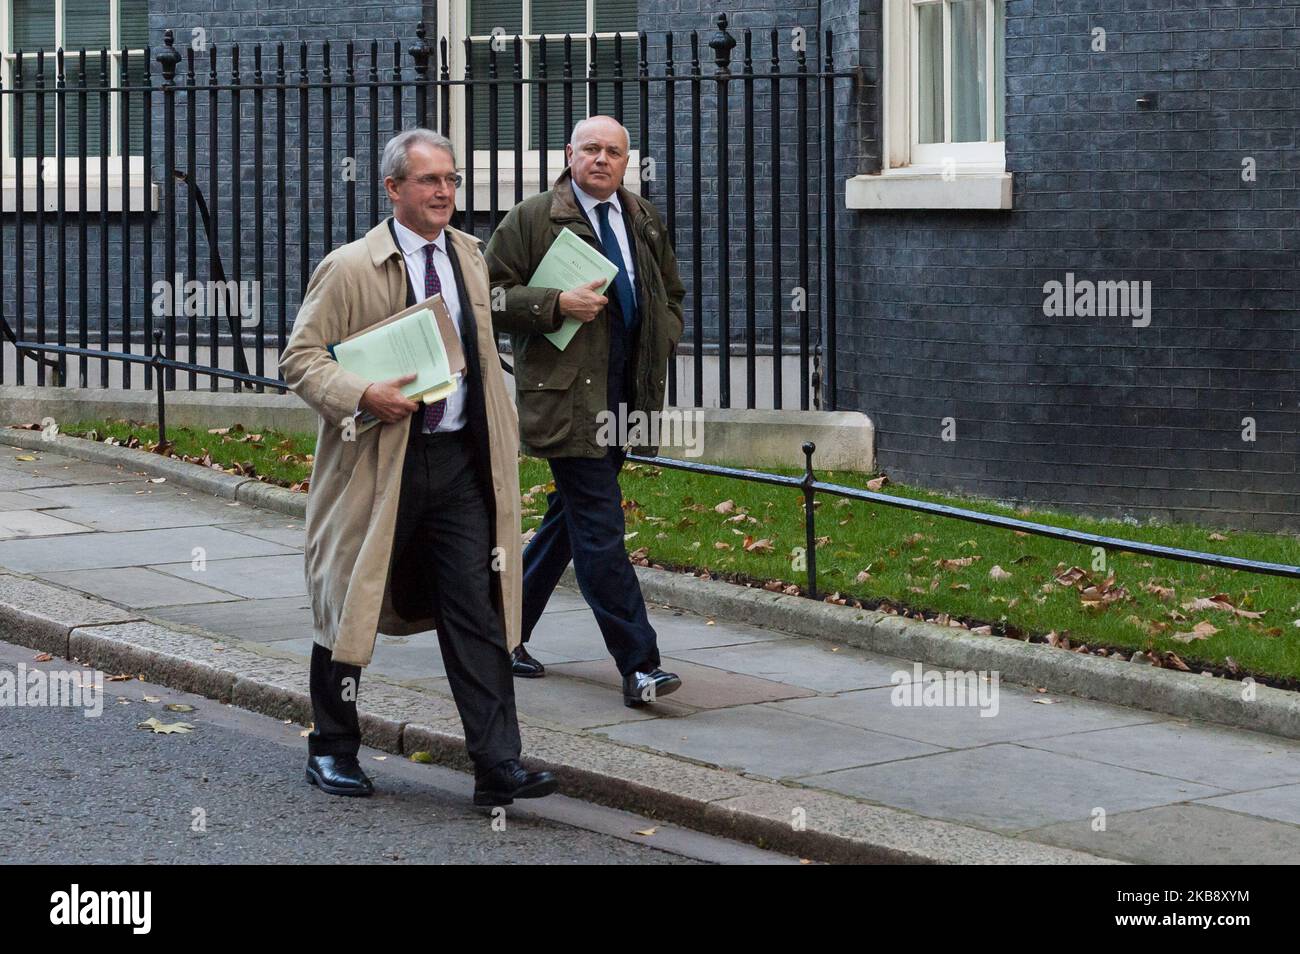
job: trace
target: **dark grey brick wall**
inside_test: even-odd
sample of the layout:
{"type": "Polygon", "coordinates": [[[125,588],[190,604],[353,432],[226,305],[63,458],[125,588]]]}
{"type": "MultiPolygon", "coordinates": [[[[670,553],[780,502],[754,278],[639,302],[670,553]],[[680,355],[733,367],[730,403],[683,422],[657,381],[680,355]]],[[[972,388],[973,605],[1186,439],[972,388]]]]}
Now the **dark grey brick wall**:
{"type": "Polygon", "coordinates": [[[1149,0],[1137,6],[1117,0],[1010,0],[1007,24],[1007,158],[1016,183],[1013,212],[843,213],[839,219],[840,406],[869,412],[878,427],[879,464],[898,480],[1105,513],[1300,529],[1298,465],[1300,198],[1297,133],[1300,122],[1299,24],[1296,3],[1223,4],[1205,0],[1149,0]],[[1154,306],[1149,327],[1135,328],[1127,318],[1045,317],[1043,285],[1071,271],[1079,280],[1151,280],[1154,306]],[[1107,30],[1107,52],[1089,52],[1092,27],[1107,30]],[[956,441],[940,439],[946,417],[956,419],[956,441]],[[1246,416],[1257,421],[1257,440],[1241,439],[1246,416]],[[1255,160],[1257,181],[1242,181],[1242,161],[1255,160]],[[1157,107],[1143,110],[1134,100],[1154,92],[1157,107]]]}

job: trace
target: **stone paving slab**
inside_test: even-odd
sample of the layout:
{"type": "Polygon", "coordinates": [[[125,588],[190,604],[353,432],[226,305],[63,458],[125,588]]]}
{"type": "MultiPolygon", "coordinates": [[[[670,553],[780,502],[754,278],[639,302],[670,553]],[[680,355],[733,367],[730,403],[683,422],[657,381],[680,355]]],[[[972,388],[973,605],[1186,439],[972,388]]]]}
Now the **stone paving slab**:
{"type": "Polygon", "coordinates": [[[253,518],[235,523],[222,522],[216,525],[223,529],[244,534],[301,550],[305,548],[305,526],[302,520],[293,521],[285,517],[268,520],[264,511],[252,510],[253,518]]]}
{"type": "Polygon", "coordinates": [[[70,632],[77,626],[121,622],[137,618],[136,614],[58,586],[9,574],[0,574],[0,637],[12,639],[39,651],[67,657],[70,632]]]}
{"type": "Polygon", "coordinates": [[[1027,745],[1102,762],[1189,780],[1232,791],[1256,789],[1300,780],[1300,743],[1257,733],[1169,721],[1158,723],[1062,735],[1054,738],[1029,741],[1027,745]]]}
{"type": "Polygon", "coordinates": [[[999,684],[996,709],[974,706],[931,706],[893,705],[895,688],[880,688],[771,703],[777,708],[952,748],[965,748],[993,743],[1047,737],[1067,733],[1161,721],[1161,716],[1055,694],[1043,694],[1021,687],[999,684]]]}
{"type": "Polygon", "coordinates": [[[65,485],[45,487],[25,492],[25,494],[43,501],[42,506],[54,506],[67,508],[84,507],[100,508],[135,503],[157,503],[165,505],[189,501],[201,506],[225,503],[204,493],[166,482],[153,483],[147,475],[130,475],[123,473],[121,479],[113,483],[90,485],[65,485]]]}
{"type": "MultiPolygon", "coordinates": [[[[683,686],[664,699],[698,709],[709,709],[750,704],[809,695],[810,691],[800,687],[747,676],[685,662],[666,656],[662,658],[662,669],[679,674],[683,686]]],[[[588,662],[564,663],[547,669],[566,676],[593,681],[621,692],[622,679],[613,661],[607,658],[588,662]]]]}
{"type": "Polygon", "coordinates": [[[0,511],[19,510],[34,510],[54,508],[62,505],[43,499],[34,492],[10,491],[0,491],[0,511]]]}
{"type": "Polygon", "coordinates": [[[68,458],[58,454],[46,454],[40,451],[23,451],[15,448],[13,455],[0,451],[0,490],[17,490],[75,484],[99,484],[142,479],[139,474],[128,468],[68,458]],[[36,461],[17,461],[19,455],[36,456],[36,461]]]}
{"type": "Polygon", "coordinates": [[[210,556],[200,570],[189,561],[174,563],[151,563],[149,567],[157,572],[249,599],[271,599],[307,595],[302,553],[294,551],[281,555],[215,559],[210,556]]]}
{"type": "Polygon", "coordinates": [[[911,662],[870,655],[849,647],[834,647],[800,638],[785,638],[756,644],[674,652],[675,657],[708,666],[801,686],[819,692],[836,692],[892,685],[896,672],[904,672],[907,680],[911,679],[911,662]]]}
{"type": "Polygon", "coordinates": [[[178,495],[168,500],[149,500],[141,496],[130,495],[115,499],[109,502],[84,503],[46,512],[89,528],[105,531],[124,531],[197,526],[223,523],[234,519],[229,509],[245,507],[237,502],[215,502],[211,498],[190,500],[178,495]]]}
{"type": "Polygon", "coordinates": [[[938,747],[759,706],[739,707],[698,713],[685,718],[638,723],[598,730],[610,738],[773,779],[791,778],[899,759],[907,759],[944,751],[938,747]]]}
{"type": "MultiPolygon", "coordinates": [[[[871,845],[870,854],[864,859],[875,863],[1010,864],[1111,864],[1115,862],[1080,852],[1067,854],[1054,847],[1016,840],[968,827],[925,819],[891,808],[852,801],[829,793],[787,786],[769,785],[766,790],[754,795],[734,797],[715,804],[714,808],[741,818],[759,816],[792,831],[798,822],[809,833],[871,845]]],[[[835,860],[836,845],[828,845],[831,860],[835,860]]],[[[782,841],[774,839],[773,845],[780,847],[782,841]]]]}
{"type": "Polygon", "coordinates": [[[160,607],[183,604],[209,604],[240,599],[235,595],[159,572],[153,568],[132,566],[125,567],[37,573],[42,579],[133,608],[160,607]]]}
{"type": "Polygon", "coordinates": [[[1106,815],[1106,831],[1095,831],[1092,820],[1070,822],[1039,829],[1031,833],[1036,840],[1087,852],[1100,852],[1116,858],[1150,864],[1185,865],[1294,865],[1300,857],[1300,828],[1269,820],[1208,807],[1204,803],[1156,807],[1141,811],[1106,815]]]}
{"type": "MultiPolygon", "coordinates": [[[[263,599],[255,600],[233,599],[229,602],[155,607],[148,610],[148,615],[182,624],[195,626],[245,640],[263,642],[303,638],[302,633],[312,633],[313,621],[309,598],[302,596],[277,599],[263,599]]],[[[174,580],[171,585],[180,584],[180,580],[174,580]]]]}
{"type": "MultiPolygon", "coordinates": [[[[515,679],[516,709],[520,717],[534,723],[565,729],[587,729],[638,721],[679,718],[698,710],[673,703],[670,698],[658,704],[653,711],[623,706],[620,694],[612,688],[549,673],[543,679],[515,679]]],[[[452,691],[445,677],[420,681],[412,684],[450,696],[452,691]]]]}
{"type": "Polygon", "coordinates": [[[10,510],[0,512],[0,540],[83,533],[93,529],[90,525],[76,520],[75,516],[66,510],[51,511],[35,510],[10,510]]]}
{"type": "Polygon", "coordinates": [[[1003,832],[1019,832],[1064,821],[1090,818],[1094,808],[1101,807],[1109,814],[1186,801],[1225,793],[1212,787],[1014,744],[1000,744],[802,778],[803,783],[934,817],[958,821],[1003,832]]]}
{"type": "MultiPolygon", "coordinates": [[[[1293,784],[1271,787],[1201,800],[1196,804],[1264,817],[1300,826],[1300,785],[1293,784]]],[[[1300,856],[1296,854],[1290,863],[1294,863],[1300,856]]]]}
{"type": "Polygon", "coordinates": [[[108,567],[139,566],[192,560],[194,547],[202,547],[208,561],[241,557],[292,553],[291,548],[210,526],[70,536],[29,540],[0,541],[0,567],[27,573],[108,567]]]}

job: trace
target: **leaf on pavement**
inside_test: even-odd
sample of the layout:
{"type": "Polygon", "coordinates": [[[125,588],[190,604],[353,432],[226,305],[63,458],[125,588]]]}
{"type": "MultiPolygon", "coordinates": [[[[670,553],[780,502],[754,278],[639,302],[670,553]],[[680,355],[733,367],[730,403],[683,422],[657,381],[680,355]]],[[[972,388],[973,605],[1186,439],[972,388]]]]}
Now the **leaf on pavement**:
{"type": "Polygon", "coordinates": [[[137,728],[150,730],[156,734],[186,734],[192,731],[194,726],[188,723],[181,722],[170,724],[162,723],[156,718],[153,717],[137,724],[137,728]]]}

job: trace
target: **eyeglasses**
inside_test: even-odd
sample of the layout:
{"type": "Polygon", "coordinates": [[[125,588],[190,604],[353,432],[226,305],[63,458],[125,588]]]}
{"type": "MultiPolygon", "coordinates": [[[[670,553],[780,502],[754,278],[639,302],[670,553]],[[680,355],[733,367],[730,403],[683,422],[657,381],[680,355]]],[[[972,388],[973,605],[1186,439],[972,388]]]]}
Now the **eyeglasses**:
{"type": "Polygon", "coordinates": [[[429,174],[420,176],[406,177],[423,188],[435,188],[445,184],[454,189],[459,187],[463,181],[463,177],[459,174],[453,174],[446,176],[429,174]]]}

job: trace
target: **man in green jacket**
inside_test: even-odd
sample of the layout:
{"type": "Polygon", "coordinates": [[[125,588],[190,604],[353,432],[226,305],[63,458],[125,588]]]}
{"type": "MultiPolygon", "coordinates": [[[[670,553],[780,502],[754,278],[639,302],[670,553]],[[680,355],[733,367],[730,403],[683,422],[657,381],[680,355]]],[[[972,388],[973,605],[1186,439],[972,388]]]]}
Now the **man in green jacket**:
{"type": "Polygon", "coordinates": [[[624,519],[618,475],[628,450],[655,455],[656,436],[642,425],[663,408],[667,363],[683,330],[683,289],[671,243],[656,209],[621,186],[631,150],[628,130],[609,116],[595,116],[578,123],[566,148],[567,167],[549,190],[514,206],[494,232],[486,252],[492,286],[494,328],[511,335],[522,453],[547,458],[556,484],[545,517],[524,551],[522,643],[514,652],[513,670],[519,676],[541,677],[545,667],[527,653],[526,644],[566,566],[572,558],[577,580],[622,675],[625,705],[641,706],[680,687],[680,678],[661,669],[656,637],[624,545],[624,519]],[[567,227],[617,266],[618,274],[601,295],[598,282],[568,290],[526,287],[555,238],[567,227]],[[543,335],[558,330],[568,317],[580,323],[570,343],[562,350],[543,335]]]}

